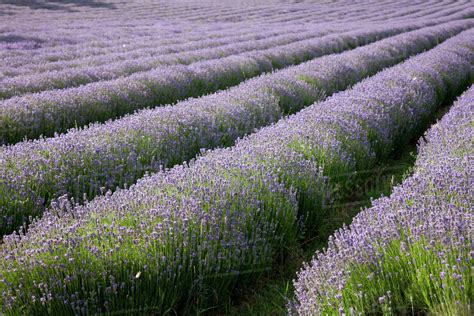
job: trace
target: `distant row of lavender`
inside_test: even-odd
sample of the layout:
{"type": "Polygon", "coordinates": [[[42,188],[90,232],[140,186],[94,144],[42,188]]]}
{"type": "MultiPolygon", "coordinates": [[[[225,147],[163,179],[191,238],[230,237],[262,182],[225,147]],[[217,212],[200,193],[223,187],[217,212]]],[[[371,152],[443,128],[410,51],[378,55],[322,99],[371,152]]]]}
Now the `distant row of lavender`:
{"type": "MultiPolygon", "coordinates": [[[[402,255],[413,257],[411,269],[421,279],[428,278],[420,282],[426,290],[426,297],[422,298],[413,293],[412,304],[419,304],[429,312],[439,312],[448,316],[450,303],[461,307],[450,312],[464,314],[462,308],[468,306],[472,297],[472,240],[474,232],[472,207],[474,166],[472,162],[474,147],[472,141],[474,137],[473,121],[474,113],[474,86],[457,101],[439,123],[433,126],[426,136],[427,143],[421,142],[414,174],[401,185],[395,188],[391,197],[375,200],[374,206],[361,212],[349,227],[337,231],[330,239],[328,249],[316,254],[314,258],[299,274],[296,283],[296,302],[291,311],[300,315],[317,315],[343,313],[350,314],[367,313],[372,303],[374,313],[388,306],[396,313],[421,307],[403,305],[395,300],[402,290],[407,293],[414,284],[393,284],[382,291],[377,291],[377,285],[369,289],[361,284],[359,289],[350,289],[350,278],[360,266],[365,266],[376,283],[384,271],[382,262],[392,260],[389,248],[395,244],[402,249],[402,255]],[[422,266],[424,260],[417,261],[417,246],[420,242],[427,245],[423,256],[429,257],[433,252],[436,260],[429,262],[430,266],[422,266]],[[360,293],[359,302],[351,301],[351,291],[360,293]],[[449,261],[449,254],[455,255],[456,261],[449,261]],[[368,296],[376,300],[363,299],[368,296]],[[439,266],[438,261],[445,261],[439,266]],[[370,292],[377,292],[374,297],[370,292]]],[[[399,268],[398,274],[407,273],[399,268]]]]}
{"type": "Polygon", "coordinates": [[[446,97],[458,93],[472,78],[471,64],[474,60],[473,31],[466,31],[431,50],[374,76],[345,91],[260,131],[237,143],[236,147],[211,151],[195,161],[143,179],[131,188],[103,196],[83,206],[72,207],[64,200],[59,201],[42,219],[34,222],[27,232],[6,236],[0,252],[0,276],[1,305],[5,313],[90,313],[112,311],[126,311],[164,313],[169,310],[197,304],[211,304],[216,294],[220,300],[233,290],[237,281],[242,285],[252,281],[253,277],[271,264],[274,257],[297,240],[297,219],[317,225],[324,214],[322,204],[335,180],[334,175],[368,167],[390,152],[393,147],[412,138],[446,97]]]}
{"type": "MultiPolygon", "coordinates": [[[[64,61],[74,59],[90,58],[94,55],[107,55],[122,52],[130,52],[147,48],[150,53],[153,48],[159,53],[162,49],[162,45],[182,44],[184,47],[193,46],[204,48],[204,43],[211,40],[226,39],[234,37],[237,42],[240,36],[250,36],[255,35],[260,37],[269,36],[273,33],[278,34],[284,34],[283,30],[289,31],[293,28],[292,34],[302,29],[306,31],[319,28],[325,24],[319,22],[295,27],[294,23],[272,26],[246,23],[235,28],[234,24],[213,24],[196,28],[189,26],[185,30],[178,30],[178,34],[169,30],[165,23],[160,23],[155,25],[149,26],[138,25],[132,30],[123,30],[124,34],[120,34],[116,27],[101,29],[100,37],[89,42],[84,40],[77,43],[70,43],[66,42],[62,45],[54,46],[54,51],[50,47],[34,50],[17,50],[13,53],[8,51],[0,52],[0,55],[7,65],[14,67],[35,66],[33,65],[46,66],[51,61],[59,60],[64,61]]],[[[78,29],[74,34],[79,37],[85,30],[78,29]]],[[[342,23],[334,23],[340,27],[342,23]]],[[[348,27],[349,22],[343,23],[348,27]]]]}
{"type": "MultiPolygon", "coordinates": [[[[127,34],[120,34],[113,36],[106,32],[117,31],[116,28],[107,29],[101,38],[85,40],[67,41],[52,47],[46,47],[32,51],[23,49],[1,51],[0,55],[7,63],[3,69],[7,70],[9,65],[13,67],[27,68],[36,66],[45,67],[51,64],[54,70],[54,63],[70,61],[71,62],[84,60],[86,62],[95,58],[102,58],[110,54],[130,53],[137,51],[151,52],[154,47],[158,53],[170,46],[178,49],[180,44],[184,50],[194,47],[205,47],[198,43],[203,41],[210,44],[221,41],[226,41],[233,38],[237,39],[248,36],[249,40],[253,36],[260,40],[264,35],[275,36],[282,27],[278,27],[276,31],[264,26],[260,29],[256,30],[254,25],[248,25],[238,30],[231,30],[229,26],[215,26],[216,30],[201,29],[195,30],[190,30],[183,35],[181,29],[177,33],[167,30],[166,24],[157,23],[154,27],[138,25],[134,31],[127,34]],[[160,29],[161,33],[155,30],[160,29]]],[[[307,31],[308,27],[302,26],[294,30],[307,31]]]]}
{"type": "Polygon", "coordinates": [[[300,26],[307,20],[312,22],[317,21],[323,23],[340,20],[343,12],[346,23],[359,17],[366,19],[375,18],[380,14],[387,12],[392,19],[407,11],[411,10],[410,15],[422,14],[429,9],[442,9],[452,7],[460,8],[462,3],[458,1],[454,3],[447,1],[432,1],[422,4],[405,1],[398,3],[384,3],[368,2],[363,4],[346,1],[340,1],[340,6],[330,6],[318,3],[278,4],[263,3],[258,7],[241,7],[243,3],[214,3],[210,5],[206,2],[190,5],[183,3],[172,4],[164,2],[159,4],[153,3],[139,3],[131,4],[122,2],[115,10],[87,10],[87,6],[75,7],[77,13],[69,12],[63,15],[59,11],[35,10],[28,14],[25,10],[19,12],[18,19],[23,22],[29,17],[32,23],[36,24],[34,29],[29,28],[26,23],[15,23],[15,15],[9,17],[9,21],[0,28],[36,35],[40,33],[50,38],[54,29],[54,36],[59,35],[65,38],[76,37],[92,40],[121,37],[130,32],[129,26],[133,25],[133,33],[159,29],[160,33],[168,34],[173,28],[180,31],[184,27],[188,30],[194,30],[198,25],[203,34],[218,27],[238,30],[245,27],[258,24],[264,26],[270,23],[276,25],[293,24],[296,18],[300,26]],[[209,18],[218,16],[227,23],[209,23],[209,18]],[[129,20],[134,22],[124,24],[120,18],[124,11],[128,14],[129,20]],[[232,21],[234,15],[241,15],[247,21],[232,21]],[[163,21],[164,28],[156,28],[157,21],[163,21]],[[190,21],[194,19],[199,19],[201,25],[190,21]],[[64,17],[69,21],[66,25],[63,21],[64,17]],[[74,15],[81,18],[74,19],[74,15]],[[99,23],[102,27],[95,27],[99,23]],[[164,26],[169,23],[169,27],[164,26]]]}
{"type": "Polygon", "coordinates": [[[155,172],[193,158],[201,149],[232,145],[236,139],[278,120],[286,113],[294,113],[328,95],[346,88],[388,66],[394,65],[409,56],[430,48],[474,24],[468,21],[458,21],[406,33],[340,54],[327,56],[253,79],[227,91],[182,102],[175,105],[145,111],[103,124],[97,124],[83,130],[72,130],[59,137],[18,144],[0,149],[0,191],[3,196],[0,200],[0,235],[12,232],[31,216],[39,216],[52,200],[64,194],[81,202],[85,193],[90,198],[105,190],[132,184],[147,172],[155,172]]]}
{"type": "Polygon", "coordinates": [[[340,52],[349,48],[366,44],[388,36],[419,28],[428,23],[417,23],[413,25],[388,26],[378,29],[368,28],[336,35],[331,35],[265,50],[246,53],[215,60],[199,62],[186,66],[171,66],[139,73],[110,81],[98,82],[63,90],[55,90],[8,99],[0,102],[0,144],[15,143],[25,138],[36,138],[42,135],[50,136],[57,132],[63,132],[74,126],[83,126],[91,122],[99,122],[125,114],[141,108],[172,103],[191,96],[198,96],[237,84],[246,79],[269,71],[305,61],[322,55],[340,52]]]}
{"type": "MultiPolygon", "coordinates": [[[[5,44],[9,47],[6,51],[0,51],[0,56],[6,64],[16,67],[28,64],[33,65],[44,64],[43,57],[53,60],[66,59],[112,52],[116,49],[123,50],[135,49],[140,46],[155,47],[164,39],[169,43],[177,43],[192,40],[204,40],[216,35],[230,35],[242,33],[244,29],[248,31],[263,30],[270,31],[272,27],[264,22],[260,23],[258,16],[279,27],[292,27],[296,30],[293,22],[296,18],[300,28],[314,29],[327,22],[341,24],[340,17],[344,14],[344,24],[377,21],[386,22],[388,18],[393,21],[423,17],[431,19],[460,12],[468,7],[466,1],[435,1],[420,3],[415,2],[374,4],[369,2],[363,4],[344,1],[338,6],[329,6],[325,4],[283,4],[266,6],[258,10],[253,9],[237,10],[248,18],[250,12],[257,20],[252,23],[206,23],[201,25],[190,23],[176,23],[180,21],[156,20],[157,16],[168,16],[177,19],[183,18],[176,8],[165,9],[166,4],[161,4],[159,11],[154,4],[126,7],[121,3],[121,10],[108,11],[103,15],[96,15],[100,11],[81,12],[82,19],[73,20],[70,13],[63,15],[45,11],[34,12],[33,18],[20,17],[22,23],[16,23],[13,15],[5,26],[0,23],[0,32],[7,35],[5,44]],[[128,24],[117,23],[116,19],[121,13],[125,9],[130,19],[137,14],[132,33],[128,24]],[[34,44],[40,48],[21,49],[21,43],[34,44]],[[100,28],[96,28],[92,16],[101,17],[100,28]],[[31,29],[22,21],[26,19],[35,23],[35,29],[31,29]],[[271,15],[272,11],[282,11],[281,20],[271,15]],[[67,28],[64,29],[63,17],[68,19],[67,28]],[[15,43],[19,44],[18,49],[14,48],[15,43]],[[21,35],[28,34],[26,38],[21,35]]],[[[204,9],[203,2],[197,10],[193,10],[201,19],[211,14],[214,10],[204,9]]],[[[4,38],[0,37],[0,47],[4,38]]]]}
{"type": "MultiPolygon", "coordinates": [[[[78,60],[92,58],[92,55],[100,58],[108,54],[126,53],[153,47],[159,50],[164,46],[184,45],[184,47],[196,45],[200,41],[209,41],[244,36],[257,36],[261,33],[272,36],[272,30],[264,26],[256,32],[254,25],[248,25],[237,30],[233,30],[231,25],[215,25],[213,30],[204,27],[188,30],[184,35],[182,30],[169,30],[169,26],[165,23],[156,22],[152,28],[148,25],[137,25],[132,32],[111,27],[102,31],[101,37],[89,39],[80,38],[84,31],[76,30],[77,36],[69,40],[59,40],[49,34],[47,42],[43,38],[43,34],[17,41],[17,43],[36,41],[37,45],[42,45],[46,42],[50,45],[31,50],[19,48],[0,51],[0,57],[8,63],[2,66],[8,69],[8,65],[15,67],[27,67],[35,64],[45,66],[53,62],[78,60]],[[116,34],[110,34],[113,30],[116,34]]],[[[16,33],[6,32],[4,40],[12,39],[15,44],[14,37],[16,33]]],[[[308,30],[306,26],[300,26],[299,30],[308,30]]],[[[66,36],[59,34],[55,35],[60,38],[66,36]]]]}

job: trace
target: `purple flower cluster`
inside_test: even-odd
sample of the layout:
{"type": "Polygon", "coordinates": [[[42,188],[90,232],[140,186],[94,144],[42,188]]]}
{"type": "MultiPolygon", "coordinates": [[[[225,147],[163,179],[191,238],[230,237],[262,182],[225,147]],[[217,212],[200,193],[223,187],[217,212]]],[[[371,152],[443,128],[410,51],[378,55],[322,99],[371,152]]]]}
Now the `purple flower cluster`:
{"type": "Polygon", "coordinates": [[[97,124],[82,130],[73,130],[57,137],[22,143],[0,149],[0,191],[3,196],[0,200],[0,234],[10,233],[31,216],[39,216],[52,200],[66,194],[80,203],[85,193],[89,199],[106,190],[132,184],[147,172],[155,172],[190,159],[204,149],[231,145],[236,139],[278,120],[286,113],[293,113],[314,102],[343,89],[384,68],[393,65],[409,56],[430,48],[474,24],[468,21],[457,21],[406,33],[340,54],[327,56],[250,80],[226,91],[164,107],[148,110],[103,124],[97,124]]]}
{"type": "Polygon", "coordinates": [[[241,140],[232,148],[209,151],[197,160],[144,178],[130,188],[99,197],[83,206],[73,206],[65,199],[60,199],[43,218],[34,222],[26,233],[22,231],[5,237],[0,252],[0,301],[4,312],[41,313],[89,313],[127,310],[148,307],[160,314],[189,302],[208,300],[216,294],[224,296],[239,281],[241,285],[252,281],[252,277],[270,265],[275,255],[296,241],[299,218],[307,223],[316,222],[331,182],[331,175],[366,167],[391,150],[394,145],[413,135],[423,120],[432,115],[447,95],[463,89],[472,74],[471,64],[474,58],[473,30],[465,31],[435,48],[363,81],[347,91],[332,96],[241,140]],[[211,287],[213,295],[206,295],[211,287]]]}
{"type": "Polygon", "coordinates": [[[10,98],[0,102],[0,144],[14,143],[26,138],[36,138],[41,135],[50,136],[76,126],[83,126],[92,122],[101,122],[143,108],[172,103],[185,98],[215,91],[237,84],[244,80],[266,72],[324,55],[338,52],[375,41],[379,39],[421,27],[438,23],[436,20],[435,21],[411,22],[392,25],[388,23],[382,27],[362,27],[355,31],[306,40],[272,48],[239,54],[213,60],[199,62],[188,65],[178,65],[163,67],[108,81],[100,81],[73,88],[47,91],[10,98]]]}
{"type": "MultiPolygon", "coordinates": [[[[22,50],[16,50],[14,55],[8,51],[0,51],[0,56],[6,63],[0,67],[0,71],[9,76],[17,76],[23,74],[53,70],[60,70],[64,67],[76,67],[82,65],[100,65],[109,61],[108,57],[120,60],[120,56],[132,55],[136,57],[175,53],[181,51],[189,51],[209,47],[224,45],[234,41],[260,40],[269,37],[300,32],[308,32],[308,27],[302,26],[291,31],[282,27],[277,30],[272,30],[267,27],[263,27],[256,31],[252,24],[234,31],[227,26],[215,25],[215,30],[209,29],[190,30],[184,34],[177,36],[175,32],[168,30],[168,26],[163,23],[157,23],[153,26],[161,31],[157,32],[150,28],[139,27],[131,36],[126,36],[130,33],[115,27],[111,30],[120,33],[113,37],[108,34],[102,34],[102,37],[83,40],[77,40],[82,34],[79,30],[75,30],[75,41],[53,45],[54,41],[49,39],[50,46],[40,49],[36,49],[34,53],[22,50]]],[[[4,37],[17,37],[17,41],[24,39],[12,34],[4,37]]],[[[44,46],[44,41],[40,35],[36,41],[40,41],[44,46]]],[[[108,29],[101,31],[107,33],[108,29]]]]}
{"type": "MultiPolygon", "coordinates": [[[[461,253],[472,246],[473,226],[472,200],[474,183],[472,177],[474,171],[472,157],[474,149],[472,141],[474,134],[473,126],[474,108],[474,87],[471,87],[453,106],[440,122],[434,125],[429,131],[420,146],[414,174],[401,185],[395,188],[391,196],[376,200],[371,208],[364,210],[355,218],[350,226],[339,230],[330,238],[328,247],[322,252],[316,253],[315,258],[300,271],[295,282],[296,300],[290,311],[303,315],[323,314],[322,305],[329,304],[338,308],[337,299],[350,276],[355,264],[374,264],[383,257],[383,249],[397,240],[405,243],[402,247],[407,251],[407,243],[415,243],[421,239],[425,240],[441,254],[455,249],[461,253]]],[[[350,309],[354,315],[360,312],[353,306],[343,306],[341,310],[349,314],[350,309]]],[[[446,273],[443,271],[438,274],[441,280],[446,279],[446,273]]],[[[460,266],[471,263],[457,262],[460,266]]]]}

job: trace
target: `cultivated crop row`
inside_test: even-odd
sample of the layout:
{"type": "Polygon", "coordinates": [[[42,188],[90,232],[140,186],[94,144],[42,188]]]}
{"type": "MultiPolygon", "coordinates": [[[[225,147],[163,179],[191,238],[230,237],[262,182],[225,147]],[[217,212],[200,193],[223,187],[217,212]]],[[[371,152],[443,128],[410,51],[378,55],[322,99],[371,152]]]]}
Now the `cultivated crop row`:
{"type": "MultiPolygon", "coordinates": [[[[423,8],[414,8],[413,3],[405,4],[399,3],[390,9],[385,9],[381,8],[381,11],[377,14],[367,14],[364,16],[357,15],[355,20],[353,17],[344,18],[344,21],[349,22],[361,21],[368,22],[383,22],[389,20],[394,22],[412,19],[416,19],[422,17],[426,19],[436,19],[443,16],[448,16],[454,14],[458,14],[464,10],[470,11],[472,15],[472,5],[467,1],[463,1],[463,3],[453,3],[449,1],[446,3],[442,3],[438,2],[430,4],[431,3],[423,3],[423,8]],[[406,8],[404,10],[400,8],[406,8]]],[[[311,22],[311,18],[301,17],[301,23],[307,22],[311,22]]],[[[370,6],[374,7],[374,4],[367,3],[366,11],[370,6]]],[[[337,22],[337,18],[336,20],[331,22],[337,22]]]]}
{"type": "MultiPolygon", "coordinates": [[[[90,63],[94,65],[113,61],[114,57],[122,59],[128,55],[140,56],[140,54],[151,54],[155,55],[215,46],[228,43],[232,40],[239,42],[252,39],[258,40],[269,36],[273,36],[278,34],[306,32],[312,29],[324,27],[326,29],[328,24],[314,24],[310,26],[301,26],[299,31],[293,24],[287,25],[278,25],[279,31],[271,30],[250,24],[246,26],[246,32],[240,29],[237,33],[225,28],[219,32],[206,30],[193,31],[172,39],[165,36],[165,43],[162,38],[163,34],[159,33],[148,34],[150,30],[144,30],[144,36],[135,36],[132,40],[116,39],[105,41],[101,40],[100,44],[86,45],[82,42],[73,47],[65,46],[66,50],[63,57],[59,46],[53,52],[49,48],[44,50],[37,50],[17,60],[18,56],[29,52],[24,50],[16,52],[13,59],[4,59],[8,65],[3,71],[11,75],[29,72],[33,69],[58,70],[64,67],[75,67],[79,65],[86,65],[90,63]],[[50,63],[56,59],[59,63],[50,63]],[[195,32],[201,35],[196,37],[195,32]],[[111,48],[112,43],[116,43],[111,48]]],[[[458,3],[454,12],[448,5],[440,9],[435,7],[431,8],[436,14],[425,16],[424,12],[418,12],[417,17],[434,19],[445,18],[445,21],[466,17],[458,3]]],[[[350,28],[354,29],[360,22],[355,21],[352,27],[346,19],[344,23],[330,23],[334,27],[338,26],[339,32],[350,28]]],[[[393,22],[406,23],[408,17],[413,22],[413,15],[407,16],[402,15],[401,19],[392,17],[393,22]]],[[[378,16],[384,14],[380,11],[378,16]]],[[[382,21],[387,22],[388,17],[382,21]]]]}
{"type": "Polygon", "coordinates": [[[251,80],[229,90],[170,106],[144,111],[118,120],[92,126],[83,130],[73,130],[59,137],[31,142],[27,142],[4,148],[0,151],[0,191],[3,196],[0,200],[1,235],[14,230],[31,216],[38,216],[49,204],[51,200],[65,194],[81,202],[85,193],[90,199],[103,191],[133,183],[147,172],[155,172],[193,158],[201,149],[232,145],[236,139],[278,120],[286,113],[294,113],[322,98],[341,90],[386,67],[393,65],[409,56],[430,48],[469,27],[473,23],[466,21],[449,23],[406,33],[340,54],[327,56],[251,80]]]}
{"type": "MultiPolygon", "coordinates": [[[[253,40],[260,41],[266,39],[270,41],[279,36],[295,36],[307,34],[311,35],[319,32],[305,27],[294,28],[277,26],[272,29],[265,28],[255,28],[255,26],[249,26],[244,30],[233,32],[225,29],[219,32],[209,32],[208,36],[204,36],[201,31],[196,35],[197,31],[187,33],[176,38],[172,39],[162,35],[149,34],[144,30],[145,34],[127,42],[120,41],[114,45],[112,40],[103,40],[99,43],[82,43],[81,47],[73,48],[68,46],[58,47],[54,49],[36,50],[34,56],[29,55],[20,57],[16,55],[3,59],[9,62],[0,69],[7,75],[25,74],[39,70],[59,70],[69,67],[75,67],[91,65],[98,65],[126,59],[132,56],[143,57],[190,51],[206,48],[216,47],[232,43],[248,42],[253,40]]],[[[330,26],[317,25],[320,31],[327,30],[330,26]]],[[[348,27],[341,27],[341,31],[348,30],[348,27]]],[[[336,25],[331,28],[336,30],[336,25]]],[[[358,24],[354,24],[353,29],[358,24]]]]}
{"type": "MultiPolygon", "coordinates": [[[[134,29],[134,37],[130,40],[126,30],[124,35],[126,39],[116,38],[117,28],[113,28],[114,34],[107,34],[107,29],[103,30],[101,40],[78,40],[79,34],[90,32],[87,28],[80,28],[75,31],[73,40],[66,38],[58,41],[64,45],[56,45],[52,51],[49,35],[47,42],[40,37],[30,36],[31,41],[25,39],[16,43],[5,43],[10,49],[1,53],[5,65],[0,70],[0,78],[4,80],[3,97],[19,94],[13,87],[18,80],[20,87],[26,89],[25,82],[34,91],[56,88],[63,88],[67,85],[61,80],[55,80],[54,75],[60,78],[66,76],[70,78],[72,86],[97,80],[96,75],[103,76],[103,80],[117,75],[102,67],[95,67],[94,71],[90,69],[78,77],[73,76],[71,69],[67,72],[65,68],[80,66],[92,63],[88,66],[98,66],[105,61],[109,63],[115,59],[132,58],[138,59],[152,54],[154,56],[160,52],[173,52],[165,47],[167,42],[179,43],[194,41],[194,43],[182,45],[185,49],[194,47],[211,47],[216,45],[215,41],[229,40],[233,36],[236,42],[240,42],[238,32],[245,38],[251,38],[252,34],[247,33],[256,31],[255,25],[244,25],[243,28],[248,28],[247,32],[229,30],[227,25],[221,32],[211,31],[201,28],[197,31],[189,32],[187,31],[177,37],[166,32],[167,25],[156,27],[165,28],[162,32],[153,32],[148,28],[141,27],[134,29]],[[36,77],[12,78],[10,77],[45,70],[62,70],[67,74],[49,72],[44,78],[36,77]],[[22,45],[40,46],[34,49],[28,49],[22,45]],[[206,40],[203,40],[203,34],[206,34],[206,40]],[[230,37],[223,40],[221,36],[230,37]],[[11,50],[17,45],[18,49],[11,50]],[[77,59],[78,56],[86,57],[77,59]],[[221,35],[215,39],[215,35],[221,35]],[[206,42],[209,46],[203,46],[206,42]],[[116,44],[111,47],[112,43],[116,44]]],[[[151,60],[144,60],[139,62],[135,61],[122,66],[122,73],[126,74],[150,67],[151,60]]],[[[298,32],[293,24],[278,26],[278,28],[292,29],[293,33],[298,32]]],[[[436,19],[448,12],[449,5],[437,13],[436,19]]],[[[302,29],[309,29],[320,28],[320,24],[313,24],[309,27],[302,25],[302,29]]],[[[176,63],[175,57],[171,60],[162,60],[163,64],[176,63]]],[[[461,16],[462,6],[457,4],[457,15],[461,16]]],[[[5,37],[14,39],[16,35],[12,34],[5,37]]],[[[267,29],[264,33],[269,33],[268,27],[262,27],[259,29],[267,29]]],[[[348,29],[348,21],[342,26],[348,29]]],[[[393,20],[401,23],[407,21],[398,21],[394,17],[393,20]]],[[[181,45],[171,45],[177,49],[181,45]]],[[[0,36],[0,47],[2,39],[0,36]]]]}
{"type": "MultiPolygon", "coordinates": [[[[323,4],[320,10],[312,5],[311,9],[309,6],[305,8],[308,4],[301,4],[300,10],[294,8],[294,4],[286,8],[290,11],[294,11],[291,13],[285,12],[284,4],[275,10],[272,4],[270,8],[274,10],[273,14],[269,15],[269,8],[263,8],[262,13],[256,13],[254,8],[236,13],[231,12],[227,15],[221,15],[217,17],[209,17],[209,22],[222,22],[233,18],[239,21],[250,21],[258,23],[263,21],[278,24],[287,22],[294,23],[294,21],[309,22],[313,22],[317,19],[322,22],[334,22],[340,20],[342,15],[346,22],[357,20],[370,20],[390,12],[399,11],[393,15],[397,16],[402,15],[407,12],[413,14],[417,13],[424,10],[430,10],[430,6],[439,6],[440,2],[434,3],[423,3],[417,11],[417,4],[410,2],[386,3],[382,5],[378,2],[368,2],[358,3],[351,2],[339,3],[338,6],[329,9],[323,4]],[[340,7],[344,9],[341,13],[340,7]],[[318,14],[323,11],[325,14],[318,14]]],[[[454,7],[459,8],[462,3],[457,3],[447,2],[444,7],[439,7],[438,10],[448,7],[454,7]]],[[[199,17],[188,19],[192,21],[199,19],[199,17]]]]}
{"type": "Polygon", "coordinates": [[[186,303],[209,304],[197,294],[210,299],[209,290],[223,298],[237,283],[246,284],[288,246],[296,242],[299,217],[307,224],[318,224],[320,217],[324,215],[322,203],[334,182],[332,176],[368,167],[416,134],[445,98],[457,94],[472,78],[472,63],[474,59],[473,30],[462,33],[431,50],[374,76],[348,90],[264,129],[237,143],[236,147],[211,151],[196,161],[145,178],[133,187],[100,197],[84,206],[72,207],[63,199],[40,220],[31,225],[27,233],[5,236],[0,255],[1,303],[5,313],[63,313],[67,312],[88,313],[111,311],[152,311],[161,314],[186,303]]]}
{"type": "MultiPolygon", "coordinates": [[[[191,46],[196,45],[200,41],[217,41],[220,39],[250,35],[258,36],[253,25],[249,25],[238,30],[231,30],[227,28],[218,28],[218,30],[209,30],[204,27],[181,34],[182,30],[169,30],[169,26],[163,23],[155,25],[162,32],[157,32],[152,29],[138,25],[134,33],[132,38],[126,36],[131,31],[122,30],[119,37],[115,37],[106,32],[111,31],[120,32],[115,28],[105,29],[101,37],[86,39],[81,38],[81,34],[86,33],[91,30],[76,30],[76,36],[72,39],[60,41],[62,37],[68,38],[66,35],[56,35],[59,39],[53,38],[49,38],[47,42],[41,41],[35,50],[28,50],[20,46],[17,48],[12,47],[8,50],[0,51],[0,57],[8,62],[9,66],[25,67],[40,63],[39,64],[85,58],[90,58],[92,54],[98,57],[102,55],[124,52],[123,53],[154,47],[160,52],[162,46],[182,45],[191,46]]],[[[267,27],[262,27],[258,33],[272,33],[267,27]]],[[[31,37],[31,41],[43,38],[43,34],[39,34],[31,37]]],[[[15,36],[7,33],[5,36],[15,36]]],[[[20,44],[28,41],[19,41],[20,44]]]]}
{"type": "Polygon", "coordinates": [[[457,101],[439,123],[433,126],[420,146],[414,174],[395,190],[391,197],[377,200],[372,207],[361,212],[349,227],[337,231],[330,239],[328,249],[316,254],[312,262],[301,271],[295,284],[297,300],[290,312],[296,312],[300,315],[315,315],[345,313],[381,313],[391,311],[397,314],[413,310],[446,315],[468,315],[472,296],[470,292],[472,277],[472,252],[470,242],[473,234],[472,193],[473,156],[474,150],[472,142],[474,135],[472,120],[474,113],[474,86],[457,101]]]}

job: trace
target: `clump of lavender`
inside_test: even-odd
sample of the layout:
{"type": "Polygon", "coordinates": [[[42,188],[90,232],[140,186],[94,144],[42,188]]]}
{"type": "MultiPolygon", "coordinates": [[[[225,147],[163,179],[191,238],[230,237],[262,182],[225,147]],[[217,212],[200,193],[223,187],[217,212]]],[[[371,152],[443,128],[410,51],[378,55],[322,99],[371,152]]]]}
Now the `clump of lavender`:
{"type": "Polygon", "coordinates": [[[155,172],[193,158],[201,149],[232,145],[237,138],[252,132],[257,128],[273,123],[287,113],[293,113],[331,94],[343,89],[384,68],[393,65],[409,56],[429,48],[470,26],[472,22],[456,21],[394,36],[341,54],[322,57],[306,63],[252,79],[226,91],[182,102],[178,104],[140,112],[115,121],[94,125],[82,130],[72,130],[68,133],[54,138],[22,143],[1,148],[0,157],[0,234],[10,233],[29,218],[38,216],[50,205],[50,201],[64,195],[74,198],[76,202],[84,202],[84,193],[90,199],[104,190],[113,190],[133,183],[147,172],[155,172]]]}
{"type": "Polygon", "coordinates": [[[393,314],[419,312],[448,315],[471,314],[472,284],[472,253],[473,219],[472,209],[473,167],[472,159],[474,152],[473,140],[474,86],[455,103],[439,123],[435,124],[426,135],[427,143],[421,141],[414,174],[395,189],[390,197],[376,200],[372,207],[361,212],[349,227],[342,228],[331,237],[327,249],[316,254],[313,260],[300,271],[295,282],[296,300],[289,310],[300,315],[333,314],[344,313],[348,315],[375,313],[393,314]]]}
{"type": "MultiPolygon", "coordinates": [[[[196,38],[197,29],[186,33],[172,41],[164,37],[164,33],[158,32],[151,34],[137,35],[127,41],[114,39],[109,39],[104,47],[93,47],[86,45],[80,48],[76,46],[72,53],[70,46],[63,45],[56,48],[55,52],[36,50],[37,55],[31,56],[27,59],[22,56],[3,58],[8,62],[0,67],[0,71],[13,80],[1,81],[10,83],[10,88],[3,87],[4,96],[22,94],[13,87],[19,83],[17,79],[42,74],[47,81],[54,73],[59,77],[69,76],[70,80],[75,76],[81,76],[79,69],[93,77],[84,80],[91,81],[110,79],[121,74],[129,74],[140,71],[148,70],[154,66],[184,63],[185,64],[199,60],[198,56],[205,59],[214,59],[217,54],[228,54],[229,45],[239,44],[235,53],[248,50],[286,44],[296,41],[338,32],[344,32],[355,28],[358,26],[350,25],[339,27],[328,24],[324,27],[314,29],[303,26],[296,28],[292,25],[283,25],[270,31],[265,28],[259,29],[257,33],[251,32],[254,26],[250,24],[247,29],[241,29],[237,32],[230,34],[228,29],[203,32],[196,38]],[[204,49],[209,53],[203,55],[204,49]],[[142,65],[139,60],[145,61],[142,65]],[[98,69],[105,72],[101,74],[98,69]],[[68,69],[73,71],[67,73],[68,69]]],[[[80,84],[83,77],[73,81],[58,88],[63,88],[80,84]]],[[[19,51],[24,54],[24,49],[19,51]]]]}

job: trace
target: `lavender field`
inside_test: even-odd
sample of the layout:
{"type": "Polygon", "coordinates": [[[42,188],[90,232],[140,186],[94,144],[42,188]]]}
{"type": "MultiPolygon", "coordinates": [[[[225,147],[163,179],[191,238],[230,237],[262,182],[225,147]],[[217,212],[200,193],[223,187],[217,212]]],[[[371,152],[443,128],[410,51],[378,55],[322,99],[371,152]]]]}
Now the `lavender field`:
{"type": "Polygon", "coordinates": [[[322,0],[0,0],[0,315],[470,315],[474,314],[474,7],[472,0],[322,0]]]}

